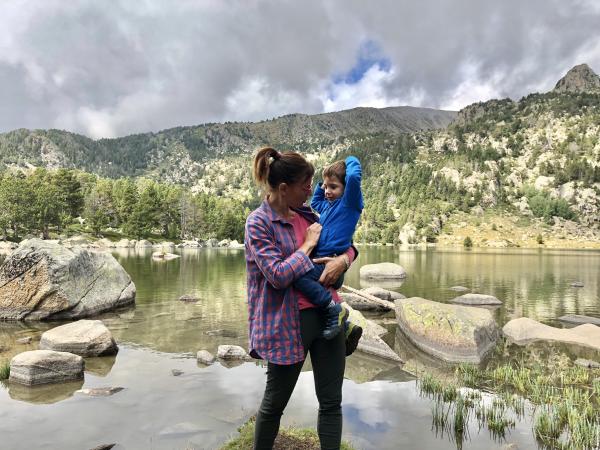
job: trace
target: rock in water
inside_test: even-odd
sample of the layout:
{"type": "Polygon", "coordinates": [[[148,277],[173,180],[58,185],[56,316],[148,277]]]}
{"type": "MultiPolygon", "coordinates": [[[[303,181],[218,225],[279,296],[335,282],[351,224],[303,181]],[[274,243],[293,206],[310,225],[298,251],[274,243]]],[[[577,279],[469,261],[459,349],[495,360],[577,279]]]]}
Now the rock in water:
{"type": "Polygon", "coordinates": [[[226,360],[244,360],[248,358],[248,354],[246,352],[242,347],[235,345],[218,345],[217,357],[226,360]]]}
{"type": "Polygon", "coordinates": [[[79,320],[79,321],[56,327],[42,334],[40,342],[40,349],[68,352],[80,355],[86,357],[112,355],[118,353],[118,348],[116,343],[107,327],[99,320],[79,320]]]}
{"type": "Polygon", "coordinates": [[[21,353],[17,355],[11,360],[10,367],[10,382],[28,385],[35,385],[62,382],[83,378],[84,362],[83,357],[69,353],[46,350],[36,350],[21,353]]]}
{"type": "Polygon", "coordinates": [[[387,280],[402,279],[406,278],[406,272],[402,266],[394,263],[385,262],[383,263],[363,265],[360,269],[360,277],[364,279],[387,280]]]}
{"type": "Polygon", "coordinates": [[[78,247],[68,248],[57,243],[34,238],[24,241],[5,261],[0,268],[0,319],[25,320],[47,320],[80,318],[134,303],[136,288],[129,275],[110,253],[92,251],[78,247]]]}
{"type": "Polygon", "coordinates": [[[436,357],[451,362],[463,362],[480,363],[493,348],[500,336],[500,331],[490,311],[486,309],[466,306],[444,304],[416,297],[403,300],[397,300],[395,309],[398,325],[407,338],[423,351],[436,357]]]}
{"type": "Polygon", "coordinates": [[[569,329],[557,328],[546,325],[529,318],[521,317],[523,318],[513,319],[503,326],[503,333],[510,341],[520,345],[524,345],[538,341],[557,342],[592,348],[596,350],[600,350],[600,327],[588,323],[569,329]]]}
{"type": "Polygon", "coordinates": [[[491,295],[479,294],[473,293],[469,293],[455,298],[450,301],[453,303],[460,304],[470,306],[479,306],[488,305],[493,306],[502,304],[502,301],[491,295]]]}

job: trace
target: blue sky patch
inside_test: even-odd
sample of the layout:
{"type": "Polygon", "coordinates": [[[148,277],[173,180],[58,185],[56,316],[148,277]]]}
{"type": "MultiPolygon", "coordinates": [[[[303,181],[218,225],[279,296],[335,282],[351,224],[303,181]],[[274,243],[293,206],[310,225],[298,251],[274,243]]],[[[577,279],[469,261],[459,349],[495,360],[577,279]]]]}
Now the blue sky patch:
{"type": "Polygon", "coordinates": [[[391,68],[391,61],[383,53],[380,46],[374,41],[369,40],[362,43],[358,51],[356,61],[353,67],[345,73],[335,75],[332,80],[334,84],[354,84],[359,82],[370,68],[374,66],[378,66],[380,70],[388,72],[391,68]]]}

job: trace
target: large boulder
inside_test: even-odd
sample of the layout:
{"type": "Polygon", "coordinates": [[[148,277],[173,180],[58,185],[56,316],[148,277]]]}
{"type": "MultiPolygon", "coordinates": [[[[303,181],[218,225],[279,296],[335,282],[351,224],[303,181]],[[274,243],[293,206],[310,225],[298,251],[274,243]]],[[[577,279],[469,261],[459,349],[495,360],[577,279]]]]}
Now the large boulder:
{"type": "Polygon", "coordinates": [[[224,360],[244,360],[249,358],[248,354],[242,347],[235,345],[218,345],[217,357],[224,360]]]}
{"type": "Polygon", "coordinates": [[[539,341],[557,342],[567,344],[571,344],[600,350],[600,327],[590,324],[580,325],[571,329],[556,328],[543,324],[532,319],[525,317],[512,320],[505,325],[502,330],[504,334],[510,341],[519,345],[524,345],[539,341]]]}
{"type": "Polygon", "coordinates": [[[389,280],[404,279],[406,276],[406,272],[402,266],[394,263],[385,262],[383,263],[363,265],[360,269],[360,277],[365,279],[384,280],[389,280]]]}
{"type": "Polygon", "coordinates": [[[413,297],[403,300],[397,300],[395,310],[399,327],[409,340],[424,352],[449,362],[463,362],[480,363],[493,348],[500,336],[500,332],[491,312],[485,309],[458,305],[444,304],[417,297],[413,297]]]}
{"type": "Polygon", "coordinates": [[[10,382],[28,385],[35,385],[62,382],[80,379],[83,377],[84,365],[84,361],[82,357],[71,353],[46,350],[35,350],[21,353],[12,358],[10,365],[10,382]]]}
{"type": "Polygon", "coordinates": [[[0,268],[0,319],[33,320],[44,320],[80,318],[134,303],[136,291],[135,285],[123,268],[110,253],[92,251],[78,247],[68,248],[59,244],[34,238],[23,242],[5,261],[0,268]]]}
{"type": "Polygon", "coordinates": [[[107,327],[99,320],[79,320],[79,321],[56,327],[43,333],[41,337],[39,348],[45,350],[52,350],[73,353],[85,357],[111,355],[118,353],[118,348],[116,343],[107,327]]]}

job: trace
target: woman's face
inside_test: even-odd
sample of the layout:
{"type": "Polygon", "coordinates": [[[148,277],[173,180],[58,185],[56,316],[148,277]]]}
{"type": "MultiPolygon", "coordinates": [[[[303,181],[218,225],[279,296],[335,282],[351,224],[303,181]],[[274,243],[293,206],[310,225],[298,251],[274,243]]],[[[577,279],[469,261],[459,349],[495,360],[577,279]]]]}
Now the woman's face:
{"type": "Polygon", "coordinates": [[[298,208],[305,204],[310,197],[312,193],[312,175],[303,181],[288,186],[287,195],[288,205],[291,207],[298,208]]]}

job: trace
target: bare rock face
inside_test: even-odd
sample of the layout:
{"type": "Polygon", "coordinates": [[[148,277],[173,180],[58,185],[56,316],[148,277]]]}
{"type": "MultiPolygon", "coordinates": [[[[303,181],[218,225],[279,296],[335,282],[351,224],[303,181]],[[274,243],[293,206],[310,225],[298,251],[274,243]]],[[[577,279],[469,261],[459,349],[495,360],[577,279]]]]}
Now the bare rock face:
{"type": "Polygon", "coordinates": [[[99,320],[79,320],[79,321],[56,327],[42,334],[39,348],[43,350],[53,350],[73,353],[84,357],[112,355],[118,353],[118,348],[116,343],[107,327],[99,320]]]}
{"type": "Polygon", "coordinates": [[[554,89],[555,92],[585,92],[600,91],[600,77],[586,64],[580,64],[570,69],[564,77],[558,81],[554,89]]]}
{"type": "Polygon", "coordinates": [[[21,353],[17,355],[11,360],[10,367],[10,382],[28,385],[35,385],[62,382],[80,379],[83,377],[84,365],[83,357],[69,353],[46,350],[36,350],[21,353]]]}
{"type": "Polygon", "coordinates": [[[8,257],[0,268],[0,319],[19,320],[51,320],[81,318],[134,303],[136,288],[129,275],[110,253],[93,251],[77,247],[69,248],[57,243],[34,238],[22,242],[18,248],[8,257]]]}
{"type": "Polygon", "coordinates": [[[490,311],[486,309],[466,306],[445,304],[417,297],[396,301],[396,315],[399,327],[409,340],[426,353],[449,362],[463,362],[480,363],[493,348],[500,336],[500,331],[490,311]]]}

